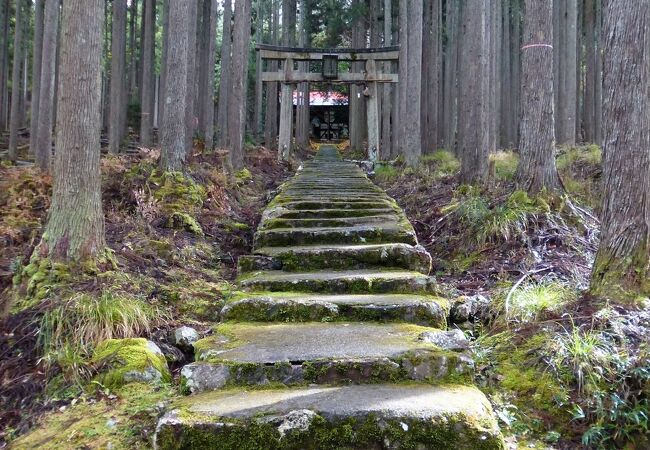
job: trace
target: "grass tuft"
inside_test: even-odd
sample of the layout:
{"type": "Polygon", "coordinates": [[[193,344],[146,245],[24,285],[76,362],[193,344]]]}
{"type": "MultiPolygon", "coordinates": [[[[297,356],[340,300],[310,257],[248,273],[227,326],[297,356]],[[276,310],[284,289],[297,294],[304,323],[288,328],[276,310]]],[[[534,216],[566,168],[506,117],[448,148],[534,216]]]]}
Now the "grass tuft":
{"type": "Polygon", "coordinates": [[[508,320],[515,320],[521,322],[532,322],[542,319],[547,313],[560,312],[571,302],[577,299],[578,292],[559,282],[553,281],[549,282],[533,283],[519,288],[513,291],[510,295],[506,312],[508,320]]]}
{"type": "Polygon", "coordinates": [[[105,291],[96,297],[86,293],[76,295],[47,311],[41,318],[39,343],[45,355],[45,363],[57,363],[70,379],[84,378],[86,359],[95,346],[108,339],[128,338],[148,334],[152,329],[166,320],[165,315],[162,311],[129,294],[115,294],[109,291],[105,291]]]}

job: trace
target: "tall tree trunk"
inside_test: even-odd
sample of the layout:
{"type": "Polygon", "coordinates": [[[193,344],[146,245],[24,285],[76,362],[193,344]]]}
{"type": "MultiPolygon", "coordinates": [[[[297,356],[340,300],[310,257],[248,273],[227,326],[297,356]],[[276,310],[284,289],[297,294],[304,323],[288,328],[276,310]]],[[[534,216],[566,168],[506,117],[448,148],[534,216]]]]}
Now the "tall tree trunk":
{"type": "Polygon", "coordinates": [[[499,75],[500,61],[502,56],[501,49],[501,3],[505,0],[491,0],[489,10],[490,18],[489,22],[490,26],[490,56],[489,60],[490,64],[490,99],[489,116],[490,136],[489,151],[492,153],[496,152],[499,142],[500,118],[500,112],[501,106],[500,99],[501,79],[499,75]]]}
{"type": "Polygon", "coordinates": [[[30,116],[30,142],[29,146],[31,154],[36,155],[36,139],[38,123],[40,92],[40,83],[42,56],[43,34],[44,8],[44,0],[36,0],[34,4],[35,9],[34,20],[33,52],[32,75],[31,109],[30,116]]]}
{"type": "Polygon", "coordinates": [[[461,55],[460,59],[459,102],[458,132],[459,136],[459,151],[461,162],[461,182],[468,184],[475,184],[482,183],[488,176],[489,138],[489,82],[490,78],[489,51],[489,27],[487,13],[489,6],[489,0],[469,0],[463,4],[461,13],[462,21],[460,37],[461,55]]]}
{"type": "MultiPolygon", "coordinates": [[[[254,126],[253,131],[257,142],[260,142],[263,138],[263,84],[262,79],[263,63],[260,52],[256,52],[255,90],[255,96],[254,111],[253,115],[254,119],[254,126]]],[[[257,0],[256,5],[255,38],[256,43],[261,44],[264,40],[264,17],[265,11],[263,1],[257,0]]]]}
{"type": "Polygon", "coordinates": [[[154,47],[155,15],[155,4],[154,0],[145,0],[143,13],[144,27],[144,38],[142,46],[142,63],[141,102],[140,143],[145,147],[151,147],[153,143],[153,103],[154,87],[151,81],[153,77],[154,63],[153,53],[154,47]]]}
{"type": "Polygon", "coordinates": [[[439,105],[441,60],[440,56],[441,0],[424,0],[423,52],[422,61],[423,68],[422,73],[423,78],[422,83],[422,150],[426,153],[435,151],[438,145],[439,125],[439,105]]]}
{"type": "MultiPolygon", "coordinates": [[[[310,128],[309,111],[310,102],[309,91],[309,82],[303,82],[298,84],[297,90],[298,96],[298,100],[296,110],[296,129],[295,133],[297,146],[304,149],[309,148],[309,132],[310,128]]],[[[301,0],[300,7],[300,18],[299,41],[299,46],[304,48],[309,46],[309,39],[307,17],[306,11],[308,7],[306,0],[301,0]]],[[[302,72],[308,72],[309,62],[300,62],[299,66],[302,72]]]]}
{"type": "Polygon", "coordinates": [[[197,58],[197,36],[198,0],[189,0],[190,6],[190,19],[188,33],[189,33],[188,50],[188,65],[187,82],[188,86],[187,93],[187,100],[186,117],[185,121],[187,129],[186,136],[186,151],[191,152],[193,148],[193,141],[197,126],[196,106],[197,104],[197,72],[196,68],[197,58]]]}
{"type": "Polygon", "coordinates": [[[231,53],[232,45],[232,5],[230,0],[226,0],[224,3],[223,28],[221,50],[221,73],[219,91],[217,121],[217,138],[219,147],[227,147],[228,143],[228,103],[231,90],[231,65],[232,57],[231,53]]]}
{"type": "MultiPolygon", "coordinates": [[[[391,157],[392,137],[391,114],[393,106],[393,91],[394,87],[389,83],[384,83],[382,87],[382,107],[381,112],[382,116],[381,121],[381,137],[380,160],[387,160],[391,157]]],[[[386,48],[392,45],[392,0],[383,0],[384,25],[383,34],[384,39],[383,44],[386,48]]],[[[387,73],[392,71],[392,63],[387,61],[384,65],[384,69],[387,73]]]]}
{"type": "Polygon", "coordinates": [[[110,112],[109,131],[109,152],[113,154],[117,154],[124,139],[126,108],[124,91],[126,87],[125,82],[126,32],[126,20],[127,4],[126,0],[113,0],[113,10],[111,58],[110,112]]]}
{"type": "Polygon", "coordinates": [[[97,256],[105,248],[104,225],[101,197],[100,148],[101,122],[101,66],[103,19],[102,12],[103,0],[64,0],[62,11],[62,38],[59,94],[62,100],[58,102],[56,148],[52,201],[49,219],[42,239],[41,252],[55,259],[79,261],[97,256]]]}
{"type": "MultiPolygon", "coordinates": [[[[282,83],[281,94],[280,130],[279,131],[279,150],[278,155],[280,161],[286,161],[290,156],[292,148],[293,124],[293,99],[294,85],[290,83],[282,83]]],[[[296,42],[295,40],[296,28],[296,0],[283,0],[282,5],[282,30],[283,28],[282,43],[284,47],[294,47],[296,42]]],[[[285,72],[293,69],[293,61],[288,61],[283,68],[285,72]]]]}
{"type": "Polygon", "coordinates": [[[206,148],[212,148],[214,136],[214,83],[215,49],[217,9],[217,0],[203,0],[201,51],[201,70],[199,76],[199,94],[197,98],[199,102],[199,127],[201,137],[204,141],[206,148]]]}
{"type": "Polygon", "coordinates": [[[510,97],[512,93],[511,76],[511,41],[510,1],[502,1],[502,17],[503,21],[502,28],[502,38],[501,47],[502,51],[500,65],[500,77],[501,81],[500,100],[501,107],[500,112],[500,146],[503,148],[512,148],[515,143],[510,141],[509,130],[509,122],[511,119],[510,97]]]}
{"type": "Polygon", "coordinates": [[[460,2],[446,1],[445,29],[446,35],[444,76],[445,76],[443,93],[444,91],[444,144],[448,151],[457,152],[457,140],[458,92],[459,37],[460,7],[460,2]]]}
{"type": "Polygon", "coordinates": [[[23,0],[16,0],[15,13],[14,55],[13,57],[12,78],[11,108],[10,119],[9,159],[15,162],[17,158],[18,132],[21,122],[20,115],[21,79],[23,36],[23,30],[24,22],[23,18],[25,1],[23,0]]]}
{"type": "MultiPolygon", "coordinates": [[[[350,145],[353,150],[361,150],[363,146],[365,123],[365,109],[366,111],[365,99],[362,93],[363,90],[361,85],[352,84],[350,87],[349,112],[349,127],[350,145]]],[[[366,30],[364,16],[359,13],[362,6],[362,0],[353,0],[352,4],[354,9],[354,13],[358,15],[355,19],[352,25],[352,48],[362,48],[366,47],[366,30]]],[[[351,71],[359,73],[363,71],[365,67],[363,63],[355,62],[351,62],[351,71]]]]}
{"type": "Polygon", "coordinates": [[[59,0],[46,0],[45,3],[41,77],[40,84],[39,115],[38,120],[36,146],[36,161],[43,171],[49,169],[52,150],[52,131],[54,120],[55,96],[56,85],[58,29],[59,25],[59,0]]]}
{"type": "Polygon", "coordinates": [[[161,136],[161,151],[160,168],[164,171],[183,171],[185,164],[187,151],[186,146],[187,142],[186,137],[187,130],[186,123],[186,118],[188,82],[188,54],[190,50],[189,43],[189,22],[195,18],[190,16],[191,5],[187,0],[169,0],[169,34],[174,38],[169,40],[168,59],[166,69],[166,77],[167,83],[165,97],[165,111],[161,136]]]}
{"type": "Polygon", "coordinates": [[[520,187],[530,193],[535,194],[545,189],[552,191],[561,191],[561,185],[557,171],[555,161],[554,113],[553,100],[553,57],[552,0],[525,0],[524,27],[524,39],[522,49],[522,64],[521,109],[519,150],[521,157],[518,170],[518,180],[520,187]]]}
{"type": "Polygon", "coordinates": [[[577,112],[576,108],[577,86],[577,0],[568,0],[560,2],[559,19],[559,29],[562,33],[555,39],[558,46],[556,54],[556,64],[558,64],[558,72],[559,80],[555,81],[559,87],[559,91],[556,97],[558,103],[556,107],[557,111],[556,131],[558,143],[566,145],[574,145],[576,141],[576,120],[577,112]]]}
{"type": "Polygon", "coordinates": [[[422,63],[423,7],[422,0],[408,0],[408,51],[406,89],[407,108],[404,116],[405,124],[405,138],[403,142],[405,161],[407,165],[413,167],[417,165],[422,152],[421,123],[422,77],[422,63]]]}
{"type": "Polygon", "coordinates": [[[0,0],[0,58],[0,129],[4,131],[7,127],[7,101],[9,96],[8,85],[8,64],[9,42],[9,4],[10,0],[0,0]]]}
{"type": "Polygon", "coordinates": [[[596,119],[600,113],[600,109],[598,105],[601,100],[598,95],[599,87],[602,83],[602,65],[598,63],[601,58],[600,39],[600,27],[598,23],[601,20],[598,13],[600,0],[585,0],[585,65],[586,69],[584,95],[584,107],[583,122],[586,142],[600,144],[598,127],[600,121],[596,119]]]}
{"type": "Polygon", "coordinates": [[[238,171],[244,167],[244,142],[246,110],[248,63],[251,20],[251,0],[237,0],[235,7],[235,17],[232,50],[232,91],[229,98],[228,111],[228,124],[230,151],[229,155],[231,168],[238,171]]]}
{"type": "Polygon", "coordinates": [[[164,116],[164,108],[165,106],[164,97],[166,89],[166,68],[168,57],[169,31],[169,0],[163,0],[162,22],[161,26],[162,32],[162,47],[161,52],[160,73],[159,90],[158,113],[158,118],[159,124],[161,124],[164,116]]]}
{"type": "MultiPolygon", "coordinates": [[[[278,99],[279,91],[277,82],[266,82],[266,100],[265,123],[264,137],[265,145],[271,149],[275,149],[277,144],[278,124],[278,99]]],[[[271,0],[270,4],[271,10],[270,19],[271,17],[271,43],[275,45],[279,44],[278,36],[279,22],[279,5],[278,0],[271,0]]],[[[269,70],[278,72],[278,62],[274,60],[270,62],[269,70]]]]}
{"type": "Polygon", "coordinates": [[[650,91],[650,59],[646,53],[650,45],[650,0],[638,0],[627,2],[608,0],[604,10],[604,142],[604,160],[601,241],[594,265],[591,286],[592,292],[598,295],[622,299],[631,299],[650,295],[650,134],[647,129],[650,118],[650,104],[647,99],[650,91]]]}
{"type": "Polygon", "coordinates": [[[137,75],[137,69],[138,47],[136,33],[136,23],[138,15],[138,0],[133,0],[131,3],[129,21],[129,64],[128,87],[128,102],[130,103],[136,93],[137,75]]]}

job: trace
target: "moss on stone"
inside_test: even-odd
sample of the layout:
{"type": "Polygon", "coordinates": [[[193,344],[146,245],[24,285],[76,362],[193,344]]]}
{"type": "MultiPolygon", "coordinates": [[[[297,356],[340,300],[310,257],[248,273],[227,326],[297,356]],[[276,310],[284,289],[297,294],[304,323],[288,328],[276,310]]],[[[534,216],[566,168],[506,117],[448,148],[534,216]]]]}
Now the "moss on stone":
{"type": "Polygon", "coordinates": [[[170,216],[167,222],[168,228],[184,230],[198,236],[203,236],[204,234],[201,226],[194,217],[187,213],[181,212],[173,212],[170,216]]]}
{"type": "MultiPolygon", "coordinates": [[[[501,450],[505,448],[504,441],[491,424],[473,424],[472,419],[460,414],[441,418],[432,421],[422,420],[402,420],[384,419],[372,414],[364,417],[333,420],[317,415],[313,417],[308,428],[291,430],[283,435],[279,432],[276,424],[262,416],[250,421],[222,418],[217,421],[211,419],[218,426],[214,427],[198,425],[193,427],[181,426],[164,426],[157,437],[157,445],[160,450],[210,448],[217,446],[222,450],[261,449],[275,450],[330,449],[349,449],[390,448],[403,450],[424,448],[432,450],[452,449],[461,450],[501,450]]],[[[191,421],[192,413],[185,413],[184,420],[191,421]]],[[[203,423],[200,417],[195,417],[196,423],[203,423]]]]}
{"type": "Polygon", "coordinates": [[[109,339],[104,341],[96,347],[91,361],[101,369],[108,368],[96,377],[96,381],[107,387],[117,388],[137,378],[149,378],[153,381],[170,382],[171,376],[164,355],[151,347],[149,341],[143,338],[130,338],[126,339],[109,339]]]}

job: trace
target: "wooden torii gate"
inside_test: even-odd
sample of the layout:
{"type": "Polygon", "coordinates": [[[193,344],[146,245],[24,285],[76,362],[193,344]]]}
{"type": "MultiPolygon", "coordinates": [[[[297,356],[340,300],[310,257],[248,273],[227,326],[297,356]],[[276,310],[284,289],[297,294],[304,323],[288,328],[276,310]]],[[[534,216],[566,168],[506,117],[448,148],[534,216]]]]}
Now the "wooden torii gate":
{"type": "MultiPolygon", "coordinates": [[[[293,124],[293,85],[302,82],[323,82],[337,84],[365,84],[364,94],[367,98],[368,142],[369,159],[374,161],[378,157],[380,144],[378,98],[378,83],[399,83],[398,74],[384,68],[398,65],[378,64],[380,62],[399,62],[399,46],[378,48],[342,49],[292,48],[258,44],[257,49],[261,61],[282,61],[277,72],[262,71],[261,76],[262,82],[282,82],[279,139],[279,158],[284,161],[288,158],[291,147],[293,124]],[[339,62],[365,62],[365,69],[360,72],[353,72],[353,64],[350,64],[351,71],[339,72],[339,62]],[[320,62],[321,72],[316,72],[295,68],[295,62],[320,62]]],[[[312,66],[315,64],[304,64],[297,67],[312,66]]]]}

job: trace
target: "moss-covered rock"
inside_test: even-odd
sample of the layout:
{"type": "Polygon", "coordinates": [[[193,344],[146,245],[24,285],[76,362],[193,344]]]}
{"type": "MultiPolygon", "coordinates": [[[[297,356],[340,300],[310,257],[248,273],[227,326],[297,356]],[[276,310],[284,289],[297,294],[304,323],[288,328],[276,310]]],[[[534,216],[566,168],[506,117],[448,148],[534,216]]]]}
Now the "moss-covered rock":
{"type": "Polygon", "coordinates": [[[130,338],[126,339],[109,339],[98,345],[93,354],[92,361],[96,367],[100,370],[100,374],[96,377],[96,381],[109,388],[116,388],[131,382],[169,382],[171,377],[164,354],[156,344],[143,338],[130,338]]]}

